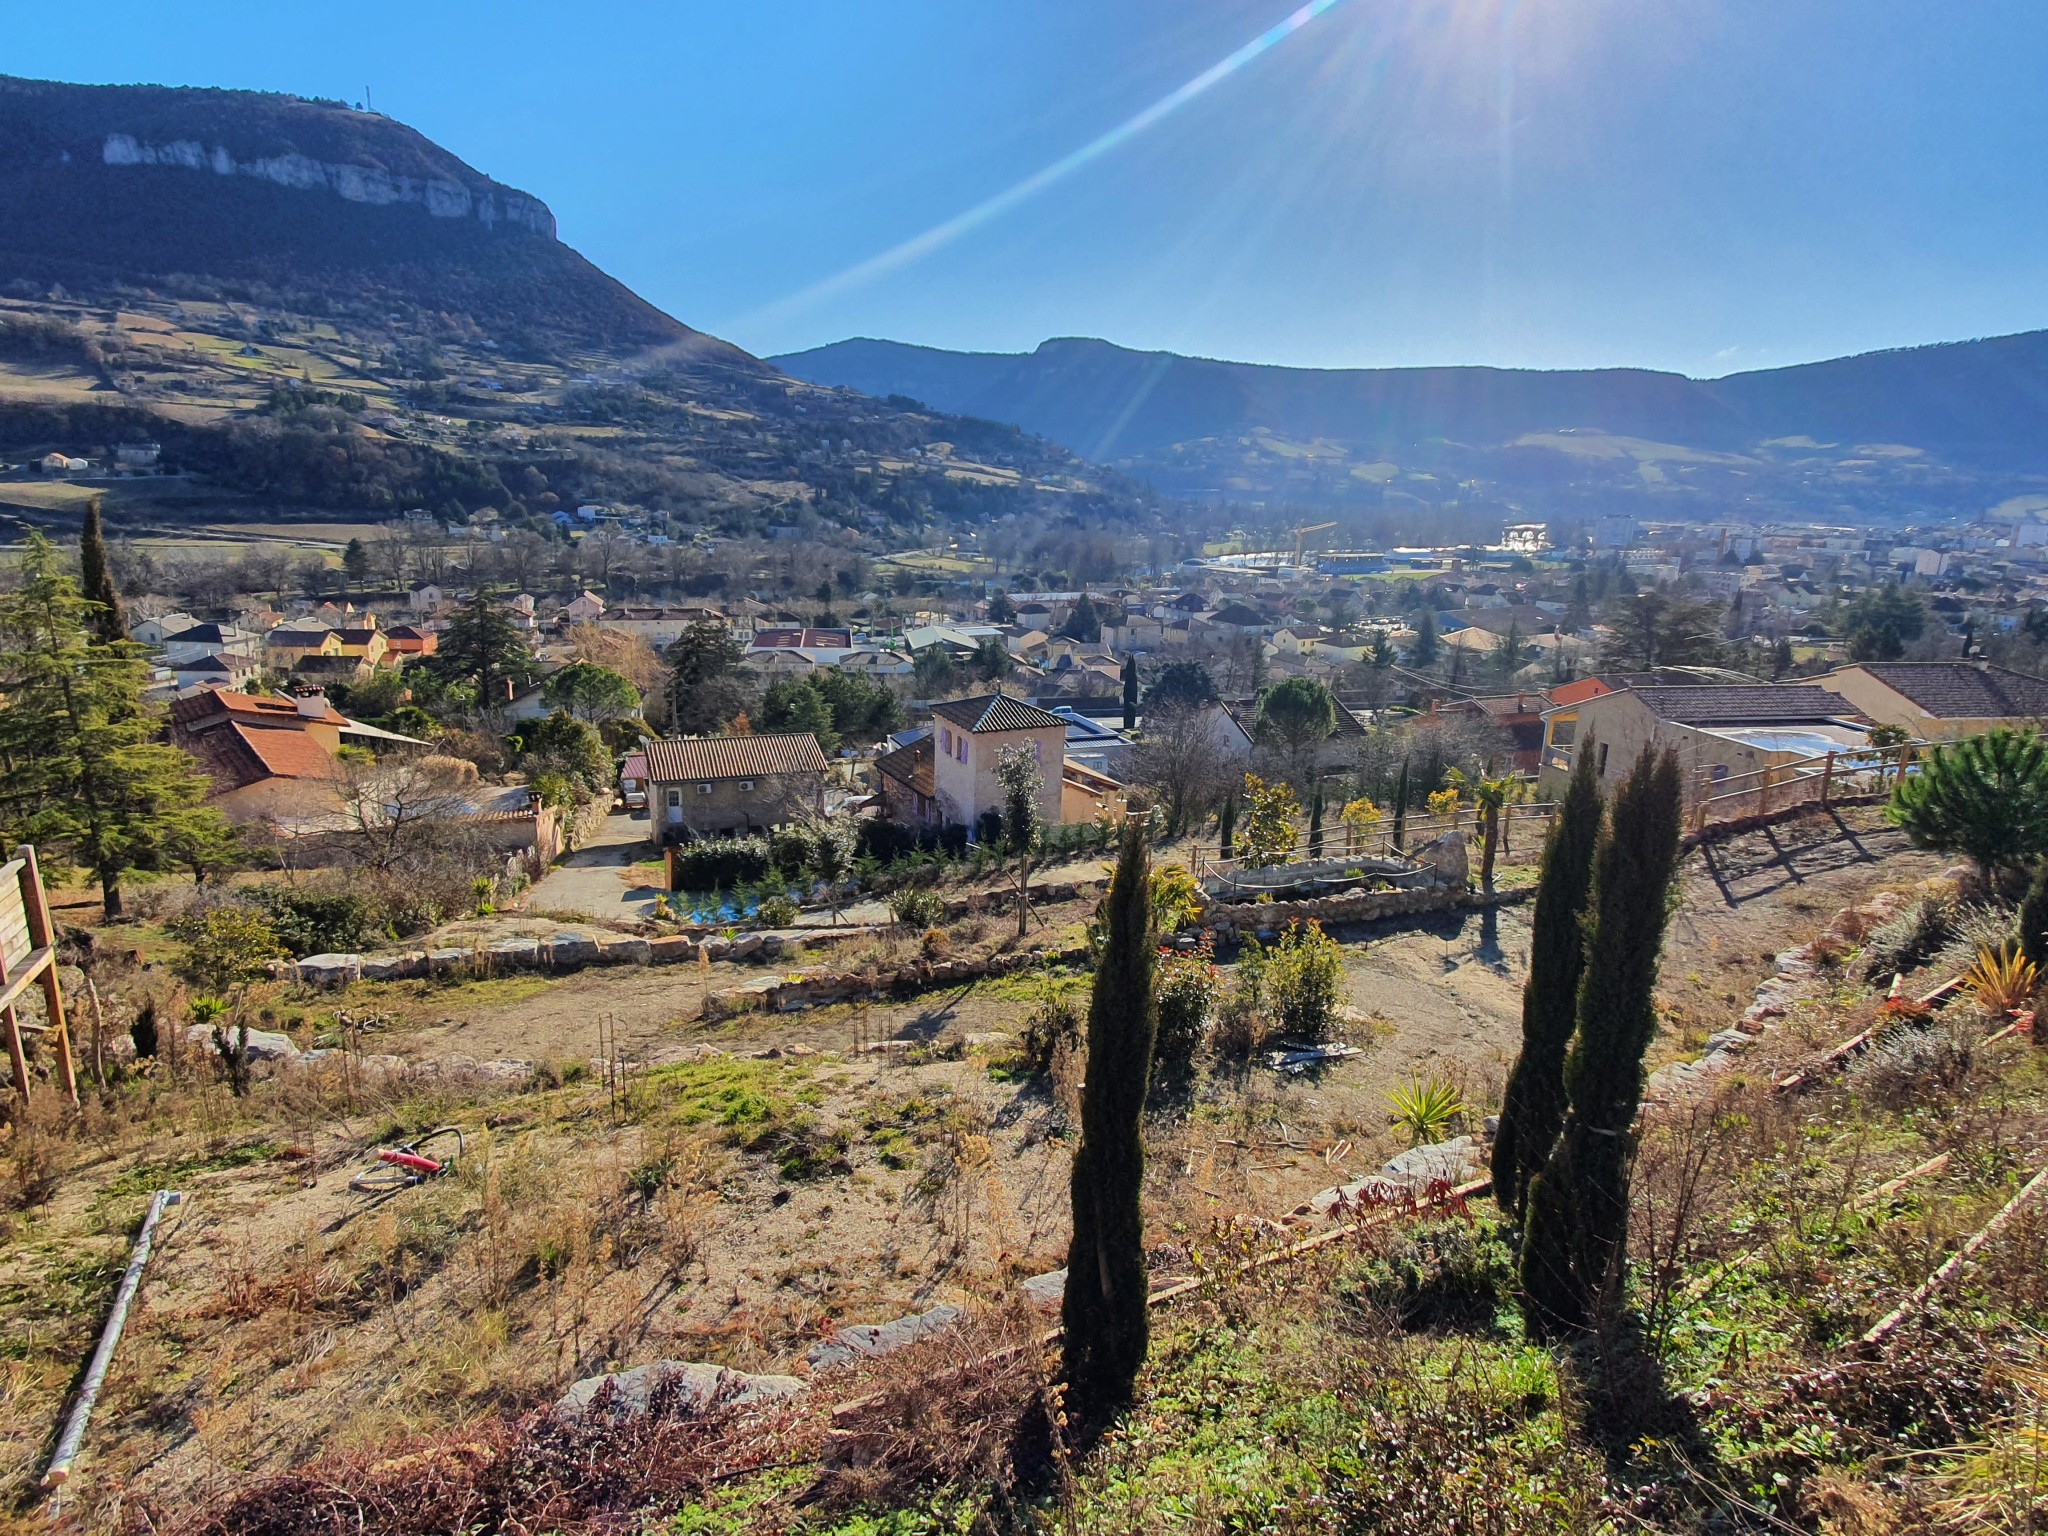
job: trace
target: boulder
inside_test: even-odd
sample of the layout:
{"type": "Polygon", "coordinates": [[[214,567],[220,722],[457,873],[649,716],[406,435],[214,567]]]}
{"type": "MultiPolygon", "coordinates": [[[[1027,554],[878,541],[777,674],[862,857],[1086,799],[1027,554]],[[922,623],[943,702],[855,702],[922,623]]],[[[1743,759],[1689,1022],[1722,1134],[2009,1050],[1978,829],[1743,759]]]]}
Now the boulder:
{"type": "Polygon", "coordinates": [[[784,1397],[803,1390],[801,1379],[784,1375],[754,1375],[704,1363],[660,1360],[633,1369],[585,1378],[574,1383],[553,1406],[556,1419],[573,1424],[591,1416],[620,1421],[640,1418],[657,1408],[666,1415],[681,1418],[700,1416],[718,1406],[737,1406],[784,1397]]]}
{"type": "Polygon", "coordinates": [[[763,955],[766,943],[765,935],[757,933],[748,933],[731,942],[726,957],[736,963],[751,961],[763,955]]]}
{"type": "MultiPolygon", "coordinates": [[[[251,1029],[248,1034],[247,1051],[251,1063],[264,1063],[296,1059],[303,1054],[290,1037],[280,1032],[251,1029]]],[[[187,1028],[186,1039],[210,1052],[212,1048],[211,1027],[203,1025],[192,1025],[187,1028]]]]}
{"type": "Polygon", "coordinates": [[[297,974],[300,981],[309,985],[321,987],[335,987],[355,982],[361,978],[363,963],[362,955],[351,953],[327,953],[303,958],[298,962],[297,974]]]}
{"type": "Polygon", "coordinates": [[[648,964],[652,958],[652,941],[643,938],[626,937],[599,941],[597,946],[600,959],[605,962],[619,964],[648,964]]]}
{"type": "Polygon", "coordinates": [[[463,948],[436,948],[425,953],[425,959],[428,973],[437,976],[453,974],[465,968],[471,962],[471,951],[463,948]]]}
{"type": "Polygon", "coordinates": [[[1464,890],[1470,882],[1469,848],[1464,834],[1447,830],[1420,852],[1421,861],[1435,870],[1437,884],[1458,891],[1464,890]]]}
{"type": "Polygon", "coordinates": [[[648,951],[648,958],[651,963],[674,963],[694,960],[696,956],[696,945],[685,935],[665,935],[645,941],[648,951]]]}
{"type": "Polygon", "coordinates": [[[535,969],[540,964],[541,948],[537,941],[529,939],[505,939],[490,944],[485,952],[489,966],[493,972],[535,969]]]}
{"type": "Polygon", "coordinates": [[[399,955],[370,957],[361,963],[360,979],[384,981],[398,980],[421,974],[426,966],[425,956],[418,954],[403,954],[399,955]]]}
{"type": "Polygon", "coordinates": [[[583,967],[595,961],[599,951],[598,943],[592,938],[572,932],[562,932],[551,936],[542,947],[542,961],[551,969],[574,969],[583,967]]]}
{"type": "Polygon", "coordinates": [[[1387,1179],[1416,1188],[1424,1188],[1436,1184],[1457,1184],[1478,1167],[1482,1156],[1476,1139],[1470,1136],[1463,1136],[1444,1142],[1419,1146],[1399,1154],[1384,1165],[1382,1172],[1387,1179]]]}
{"type": "Polygon", "coordinates": [[[1042,1311],[1056,1312],[1062,1308],[1068,1271],[1063,1268],[1033,1277],[1022,1282],[1019,1290],[1029,1304],[1042,1311]]]}
{"type": "Polygon", "coordinates": [[[857,1325],[839,1328],[831,1338],[814,1344],[806,1354],[806,1361],[814,1371],[847,1363],[859,1357],[886,1355],[951,1326],[962,1314],[958,1307],[941,1304],[924,1313],[905,1316],[880,1325],[857,1325]]]}

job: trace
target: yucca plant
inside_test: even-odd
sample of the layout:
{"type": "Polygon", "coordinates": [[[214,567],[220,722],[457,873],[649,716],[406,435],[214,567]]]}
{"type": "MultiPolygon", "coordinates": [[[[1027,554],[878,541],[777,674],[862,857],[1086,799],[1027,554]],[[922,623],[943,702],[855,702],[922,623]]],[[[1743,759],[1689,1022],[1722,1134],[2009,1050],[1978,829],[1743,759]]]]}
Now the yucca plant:
{"type": "Polygon", "coordinates": [[[2039,978],[2036,966],[2014,947],[1980,948],[1976,961],[1963,976],[1962,985],[1975,1002],[1988,1013],[2008,1013],[2024,1007],[2037,989],[2039,978]]]}
{"type": "Polygon", "coordinates": [[[1386,1097],[1392,1109],[1391,1125],[1407,1132],[1411,1146],[1440,1140],[1451,1125],[1470,1111],[1455,1085],[1439,1078],[1412,1080],[1389,1091],[1386,1097]]]}

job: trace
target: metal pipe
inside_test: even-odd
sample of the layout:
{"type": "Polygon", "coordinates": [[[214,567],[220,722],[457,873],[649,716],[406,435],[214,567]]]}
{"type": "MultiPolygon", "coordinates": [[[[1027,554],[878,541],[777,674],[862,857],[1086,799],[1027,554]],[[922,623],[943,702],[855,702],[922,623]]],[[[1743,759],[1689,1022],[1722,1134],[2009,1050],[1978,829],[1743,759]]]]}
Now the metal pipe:
{"type": "Polygon", "coordinates": [[[183,1202],[183,1193],[159,1189],[154,1195],[134,1245],[128,1265],[73,1408],[42,1480],[43,1487],[54,1490],[65,1483],[83,1439],[88,1423],[152,1251],[155,1231],[164,1209],[183,1202]]]}

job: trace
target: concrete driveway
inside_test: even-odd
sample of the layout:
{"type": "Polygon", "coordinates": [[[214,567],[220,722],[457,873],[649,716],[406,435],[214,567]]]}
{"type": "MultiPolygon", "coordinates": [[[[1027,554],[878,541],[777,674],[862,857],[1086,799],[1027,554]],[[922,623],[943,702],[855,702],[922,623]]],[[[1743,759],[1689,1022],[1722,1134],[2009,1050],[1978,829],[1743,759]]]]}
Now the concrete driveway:
{"type": "Polygon", "coordinates": [[[662,894],[658,872],[634,871],[629,867],[655,857],[649,841],[650,822],[645,815],[636,819],[621,810],[612,812],[597,836],[563,861],[527,892],[521,905],[528,911],[578,912],[598,922],[634,920],[646,917],[656,899],[662,894]]]}

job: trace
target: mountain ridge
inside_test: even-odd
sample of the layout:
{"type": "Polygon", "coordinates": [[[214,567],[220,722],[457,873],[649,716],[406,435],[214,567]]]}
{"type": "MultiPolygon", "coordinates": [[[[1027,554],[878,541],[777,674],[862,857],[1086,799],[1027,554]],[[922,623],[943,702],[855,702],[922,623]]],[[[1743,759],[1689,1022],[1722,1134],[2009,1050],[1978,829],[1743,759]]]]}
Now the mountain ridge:
{"type": "Polygon", "coordinates": [[[1499,446],[1525,433],[1594,430],[1725,451],[1798,436],[1889,443],[2048,468],[2039,438],[2048,421],[2048,330],[1896,349],[1706,378],[1643,368],[1523,369],[1474,364],[1325,370],[1127,349],[1096,338],[1051,338],[1029,353],[972,353],[860,337],[766,360],[809,382],[912,396],[933,407],[1015,421],[1091,456],[1144,455],[1186,442],[1260,428],[1388,446],[1434,437],[1499,446]]]}
{"type": "MultiPolygon", "coordinates": [[[[29,465],[48,453],[105,460],[122,440],[157,440],[165,469],[246,499],[244,518],[324,509],[381,514],[422,507],[453,522],[489,506],[510,526],[554,534],[554,514],[592,502],[635,507],[684,527],[744,537],[793,528],[846,549],[928,540],[932,528],[1029,514],[1039,529],[1151,519],[1151,499],[1124,480],[1015,430],[809,386],[655,308],[561,242],[544,200],[484,174],[401,122],[336,103],[274,93],[151,86],[80,86],[0,77],[0,202],[35,215],[0,221],[0,457],[19,462],[0,481],[36,479],[29,465]]],[[[108,486],[106,517],[121,527],[180,517],[141,480],[108,486]]],[[[49,496],[0,487],[0,502],[33,521],[49,496]]]]}
{"type": "Polygon", "coordinates": [[[309,309],[317,305],[365,311],[393,302],[469,315],[482,325],[529,331],[573,345],[636,348],[688,346],[731,366],[752,365],[750,356],[691,329],[634,294],[557,239],[553,215],[540,198],[494,180],[401,122],[340,104],[278,93],[160,86],[84,86],[0,76],[0,202],[38,212],[0,225],[0,269],[18,290],[142,282],[197,296],[237,286],[309,309]]]}

